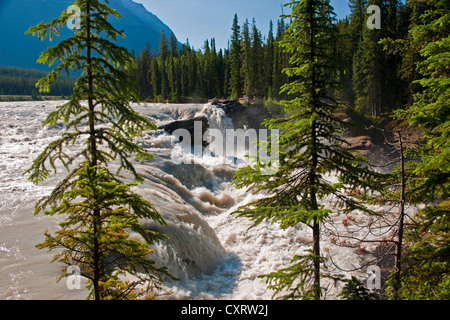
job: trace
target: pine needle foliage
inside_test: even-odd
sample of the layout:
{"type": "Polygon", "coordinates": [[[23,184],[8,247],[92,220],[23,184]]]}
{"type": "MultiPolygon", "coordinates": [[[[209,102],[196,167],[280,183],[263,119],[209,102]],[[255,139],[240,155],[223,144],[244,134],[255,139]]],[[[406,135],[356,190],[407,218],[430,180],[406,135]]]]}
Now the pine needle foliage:
{"type": "MultiPolygon", "coordinates": [[[[234,184],[239,188],[246,188],[265,196],[240,208],[234,213],[241,217],[246,217],[254,221],[255,225],[265,221],[277,223],[283,228],[305,225],[312,230],[313,247],[303,255],[296,255],[288,267],[264,276],[275,293],[283,299],[322,299],[325,290],[321,285],[321,279],[324,275],[324,259],[320,249],[320,226],[332,211],[320,203],[323,198],[334,199],[337,209],[344,213],[354,210],[368,211],[360,201],[349,194],[356,188],[374,190],[380,177],[365,166],[365,159],[346,150],[347,143],[340,128],[341,122],[335,115],[338,105],[329,95],[336,86],[334,50],[335,29],[333,25],[334,17],[333,9],[327,0],[303,0],[288,2],[292,13],[286,16],[292,20],[283,39],[279,43],[290,56],[290,66],[283,70],[289,76],[290,82],[282,87],[282,91],[287,92],[292,100],[284,101],[286,117],[264,121],[270,129],[279,129],[281,133],[279,144],[279,167],[275,175],[264,175],[266,164],[260,162],[256,165],[238,170],[234,184]],[[332,182],[331,175],[337,175],[339,182],[332,182]]],[[[271,149],[270,143],[266,148],[271,149]]]]}
{"type": "MultiPolygon", "coordinates": [[[[81,15],[80,28],[75,29],[72,36],[45,50],[38,59],[40,63],[57,66],[35,85],[43,92],[48,92],[62,71],[81,73],[75,84],[71,98],[48,115],[42,126],[50,127],[61,121],[66,127],[61,137],[50,143],[36,159],[26,173],[35,184],[42,182],[62,166],[68,173],[49,195],[41,199],[36,205],[35,214],[42,213],[49,215],[63,214],[67,217],[60,225],[61,229],[52,236],[47,230],[45,241],[36,246],[41,249],[63,249],[54,256],[54,260],[69,265],[77,265],[86,279],[90,299],[127,299],[150,298],[156,295],[155,289],[160,289],[165,276],[170,276],[164,267],[157,267],[149,257],[149,245],[164,238],[161,234],[144,230],[137,219],[151,219],[163,225],[164,221],[149,201],[132,191],[133,187],[143,180],[138,174],[133,164],[133,157],[137,160],[154,159],[151,155],[133,140],[149,130],[156,129],[155,125],[132,109],[131,102],[138,101],[138,96],[128,72],[134,65],[134,61],[127,49],[116,45],[117,38],[125,36],[123,32],[115,28],[109,21],[110,17],[120,18],[120,14],[110,7],[107,0],[79,0],[72,3],[80,8],[81,15]],[[134,183],[125,183],[121,171],[130,172],[134,178],[134,183]],[[140,235],[141,241],[136,240],[132,233],[140,235]],[[111,173],[113,165],[119,169],[111,173]]],[[[46,24],[42,22],[26,31],[42,40],[46,38],[53,40],[71,18],[66,9],[59,17],[46,24]]]]}
{"type": "MultiPolygon", "coordinates": [[[[415,0],[407,3],[413,8],[424,8],[417,24],[411,27],[408,34],[409,46],[417,51],[420,59],[414,63],[418,79],[412,83],[418,87],[413,95],[412,105],[404,110],[397,110],[397,115],[407,118],[411,126],[420,130],[424,138],[422,145],[411,149],[411,156],[420,159],[419,161],[409,163],[412,172],[411,185],[406,194],[412,203],[428,205],[414,217],[414,224],[405,231],[405,238],[409,246],[405,260],[406,267],[400,273],[399,291],[388,292],[391,299],[430,300],[448,300],[450,296],[450,237],[449,233],[450,217],[449,183],[450,171],[450,110],[449,106],[450,92],[450,0],[415,0]]],[[[391,280],[390,285],[397,284],[391,280]]]]}
{"type": "Polygon", "coordinates": [[[342,291],[342,292],[339,296],[347,300],[355,300],[359,301],[364,300],[380,300],[380,296],[376,293],[370,292],[358,278],[352,276],[351,279],[346,280],[346,284],[342,291]]]}

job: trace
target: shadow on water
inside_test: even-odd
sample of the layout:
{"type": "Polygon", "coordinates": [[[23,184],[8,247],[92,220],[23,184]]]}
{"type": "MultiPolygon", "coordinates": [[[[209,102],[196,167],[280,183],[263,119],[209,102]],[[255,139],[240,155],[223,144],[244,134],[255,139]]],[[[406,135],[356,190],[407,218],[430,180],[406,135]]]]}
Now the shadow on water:
{"type": "Polygon", "coordinates": [[[239,257],[234,253],[227,253],[218,264],[216,269],[210,274],[203,274],[199,276],[190,278],[170,284],[169,286],[174,291],[176,296],[180,295],[179,291],[184,292],[189,296],[181,298],[194,299],[217,299],[222,298],[227,295],[231,295],[236,287],[242,270],[242,263],[239,257]]]}

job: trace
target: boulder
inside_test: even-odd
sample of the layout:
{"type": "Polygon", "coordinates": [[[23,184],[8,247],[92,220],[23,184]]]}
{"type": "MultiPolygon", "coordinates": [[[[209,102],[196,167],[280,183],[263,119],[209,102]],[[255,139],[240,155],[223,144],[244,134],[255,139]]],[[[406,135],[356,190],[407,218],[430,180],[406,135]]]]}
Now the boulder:
{"type": "Polygon", "coordinates": [[[368,156],[366,155],[370,154],[371,150],[374,145],[370,136],[358,136],[356,137],[350,137],[346,138],[346,141],[351,145],[344,145],[344,148],[350,150],[356,151],[359,154],[363,156],[368,156]]]}
{"type": "Polygon", "coordinates": [[[359,136],[355,137],[350,137],[345,140],[350,143],[350,146],[347,148],[351,150],[364,149],[370,149],[372,146],[373,145],[372,140],[370,136],[359,136]]]}
{"type": "Polygon", "coordinates": [[[179,129],[185,129],[189,131],[192,135],[194,132],[194,124],[197,120],[202,122],[202,130],[203,134],[207,129],[209,127],[208,125],[208,121],[206,117],[196,117],[192,119],[182,120],[178,120],[159,126],[159,129],[162,129],[171,134],[176,130],[179,129]]]}
{"type": "MultiPolygon", "coordinates": [[[[202,124],[202,136],[204,135],[205,131],[209,128],[208,121],[206,117],[196,117],[192,119],[183,120],[179,120],[175,121],[159,126],[159,129],[161,129],[171,134],[178,129],[184,129],[188,130],[191,135],[191,137],[194,137],[194,133],[195,123],[196,121],[200,121],[202,124]]],[[[191,139],[193,145],[195,139],[191,139]]],[[[203,142],[203,145],[205,145],[205,142],[203,142]]]]}

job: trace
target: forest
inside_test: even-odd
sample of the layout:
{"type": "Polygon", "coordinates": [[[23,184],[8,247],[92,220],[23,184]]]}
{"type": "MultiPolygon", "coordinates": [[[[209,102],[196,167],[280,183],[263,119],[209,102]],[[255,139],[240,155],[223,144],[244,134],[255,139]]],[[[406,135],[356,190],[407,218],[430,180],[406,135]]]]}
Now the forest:
{"type": "MultiPolygon", "coordinates": [[[[0,96],[0,101],[10,99],[14,96],[18,98],[25,96],[30,96],[31,99],[36,100],[43,98],[36,87],[38,80],[46,76],[48,72],[37,70],[20,68],[18,67],[8,67],[0,66],[0,96]],[[10,96],[1,98],[1,96],[10,96]]],[[[68,97],[72,93],[75,80],[75,78],[66,76],[60,78],[48,94],[49,96],[62,97],[68,97]]]]}
{"type": "MultiPolygon", "coordinates": [[[[135,54],[136,68],[131,71],[140,97],[142,100],[179,102],[191,98],[221,98],[235,99],[245,97],[252,98],[261,98],[286,99],[288,95],[279,93],[281,86],[290,81],[289,77],[281,71],[289,65],[290,53],[283,50],[280,43],[289,24],[289,18],[281,18],[275,24],[270,20],[270,32],[266,35],[262,35],[256,24],[255,18],[251,23],[247,19],[240,26],[237,14],[234,16],[227,49],[217,51],[214,38],[205,40],[203,49],[197,50],[190,46],[188,41],[178,50],[175,34],[167,35],[161,33],[160,48],[145,48],[142,52],[135,54]]],[[[384,112],[390,112],[412,101],[412,83],[415,74],[410,65],[414,60],[415,51],[407,49],[409,28],[417,24],[420,16],[426,9],[427,4],[410,2],[406,4],[399,1],[375,1],[381,9],[381,30],[371,30],[364,26],[369,16],[366,11],[367,1],[350,0],[351,15],[343,19],[333,21],[334,32],[337,38],[334,57],[337,62],[339,88],[335,90],[335,98],[359,111],[377,116],[384,112]]]]}
{"type": "MultiPolygon", "coordinates": [[[[448,105],[450,93],[450,52],[449,47],[450,17],[449,0],[349,0],[351,15],[337,22],[328,0],[291,1],[287,4],[292,11],[270,27],[269,35],[263,36],[254,21],[240,24],[238,16],[234,15],[228,49],[217,50],[214,39],[206,40],[202,50],[196,50],[187,43],[178,49],[175,36],[162,33],[159,49],[147,48],[135,55],[111,41],[124,34],[107,22],[107,16],[121,16],[101,0],[78,0],[83,16],[80,27],[72,38],[44,51],[40,59],[44,64],[59,59],[62,63],[38,82],[41,92],[48,92],[62,71],[83,71],[75,85],[70,99],[48,115],[43,125],[52,126],[62,120],[68,129],[58,140],[50,143],[26,172],[33,183],[42,183],[62,162],[68,174],[51,193],[36,204],[36,213],[63,214],[67,217],[56,234],[45,233],[45,241],[36,246],[41,249],[65,249],[53,259],[68,265],[78,262],[82,267],[82,276],[88,279],[89,299],[122,299],[155,298],[165,279],[172,278],[165,267],[157,267],[147,257],[151,253],[147,246],[164,238],[164,234],[142,228],[137,218],[151,219],[164,226],[164,220],[151,203],[135,192],[133,186],[143,181],[130,159],[135,156],[140,162],[154,157],[134,139],[157,126],[131,109],[132,101],[184,102],[193,99],[275,99],[284,107],[283,114],[263,122],[267,127],[280,129],[278,170],[271,176],[263,174],[271,164],[263,161],[236,171],[233,186],[265,195],[238,208],[232,214],[259,224],[264,221],[276,223],[283,229],[304,225],[309,231],[311,249],[293,257],[290,264],[260,278],[266,278],[268,288],[280,299],[323,299],[326,292],[325,279],[346,282],[340,298],[356,300],[371,300],[381,298],[364,287],[358,279],[338,279],[325,268],[328,257],[321,251],[322,232],[335,232],[331,217],[336,211],[347,218],[340,221],[347,234],[337,232],[332,243],[364,252],[366,244],[376,242],[394,258],[384,296],[390,299],[423,299],[446,300],[450,298],[449,192],[450,114],[448,105]],[[364,157],[350,151],[340,127],[344,122],[336,115],[342,106],[376,118],[385,114],[420,132],[422,139],[418,144],[407,144],[401,128],[391,132],[395,140],[389,142],[400,156],[392,173],[373,170],[364,157]],[[362,227],[351,215],[356,209],[384,225],[391,232],[377,240],[362,238],[351,228],[377,228],[373,223],[362,227]],[[373,13],[366,11],[370,4],[380,9],[380,28],[369,28],[368,21],[373,13]],[[133,183],[124,183],[119,174],[122,169],[132,173],[133,183]],[[417,206],[419,213],[410,217],[405,211],[405,204],[417,206]],[[391,205],[392,211],[375,212],[372,205],[391,205]],[[66,151],[67,146],[77,144],[84,149],[74,154],[66,151]],[[130,237],[129,229],[139,234],[144,241],[137,241],[130,237]],[[331,198],[335,207],[326,207],[321,201],[331,198]],[[110,170],[112,161],[119,162],[119,170],[110,170]],[[122,280],[125,273],[136,277],[131,280],[122,280]],[[81,123],[87,123],[83,130],[78,129],[81,123]],[[332,173],[337,181],[328,179],[332,173]],[[139,289],[145,282],[148,288],[139,289]]],[[[64,13],[50,23],[31,27],[28,32],[41,38],[50,37],[67,22],[69,15],[64,13]]],[[[260,148],[270,152],[274,146],[268,143],[260,148]]]]}
{"type": "MultiPolygon", "coordinates": [[[[268,35],[262,35],[256,24],[255,18],[251,23],[246,19],[240,26],[237,14],[234,16],[227,48],[217,50],[214,38],[205,40],[203,48],[199,49],[190,46],[189,39],[180,47],[174,34],[161,33],[159,48],[146,47],[139,53],[131,52],[137,65],[128,72],[135,82],[135,86],[142,101],[164,102],[182,102],[194,99],[202,100],[215,98],[224,99],[253,98],[279,100],[288,98],[287,93],[280,93],[281,86],[291,80],[282,70],[289,66],[290,55],[280,45],[290,21],[287,17],[278,19],[275,26],[271,20],[268,35]]],[[[360,112],[377,116],[383,113],[389,113],[399,108],[412,103],[414,82],[418,76],[413,67],[418,58],[417,48],[409,48],[410,29],[419,23],[421,14],[428,8],[424,1],[374,1],[381,9],[381,29],[371,30],[364,26],[369,16],[365,9],[369,5],[367,0],[349,0],[351,14],[343,19],[333,21],[334,32],[337,38],[334,57],[336,61],[338,87],[334,93],[336,99],[360,112]]],[[[0,67],[0,95],[31,95],[37,99],[39,93],[34,84],[47,73],[43,71],[9,67],[0,67]]],[[[49,94],[56,96],[70,96],[75,79],[59,78],[49,94]]]]}

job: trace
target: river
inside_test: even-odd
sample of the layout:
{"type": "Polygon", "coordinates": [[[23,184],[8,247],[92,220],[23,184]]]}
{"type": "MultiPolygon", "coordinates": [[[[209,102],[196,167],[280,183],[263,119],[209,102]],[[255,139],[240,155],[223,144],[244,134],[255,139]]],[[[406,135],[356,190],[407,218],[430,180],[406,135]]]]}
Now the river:
{"type": "MultiPolygon", "coordinates": [[[[244,163],[240,156],[234,158],[192,154],[196,161],[192,164],[174,161],[173,154],[178,141],[162,129],[146,134],[137,141],[155,155],[155,160],[136,164],[139,173],[146,181],[135,190],[151,201],[166,221],[168,225],[162,230],[170,240],[153,246],[154,258],[159,264],[167,266],[170,272],[181,280],[165,283],[166,288],[173,293],[165,299],[270,299],[273,293],[259,276],[287,266],[293,256],[311,248],[311,234],[309,230],[299,227],[282,230],[277,225],[266,222],[249,229],[252,224],[248,220],[230,215],[235,209],[258,196],[235,188],[231,184],[235,170],[244,163]]],[[[47,114],[62,101],[47,102],[0,102],[0,299],[85,299],[86,289],[70,289],[64,278],[57,284],[56,279],[60,276],[63,265],[50,262],[54,253],[36,249],[35,245],[43,241],[45,230],[55,231],[64,217],[51,217],[33,214],[35,201],[47,194],[64,174],[61,170],[39,185],[32,184],[23,173],[46,145],[63,133],[64,125],[60,124],[48,128],[41,125],[47,114]]],[[[151,119],[158,125],[201,117],[207,118],[209,128],[223,132],[237,129],[222,109],[210,104],[141,104],[133,106],[135,110],[151,119]]],[[[342,274],[341,269],[355,269],[364,258],[354,249],[334,246],[325,234],[321,248],[325,255],[330,255],[339,266],[331,265],[330,269],[342,274]]],[[[341,290],[330,283],[328,297],[333,298],[341,290]]],[[[141,221],[148,228],[159,228],[148,221],[141,221]]],[[[355,214],[355,219],[364,219],[363,215],[355,214]]],[[[355,271],[355,275],[364,276],[363,272],[355,271]]]]}

